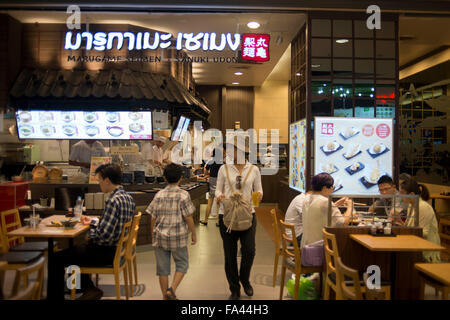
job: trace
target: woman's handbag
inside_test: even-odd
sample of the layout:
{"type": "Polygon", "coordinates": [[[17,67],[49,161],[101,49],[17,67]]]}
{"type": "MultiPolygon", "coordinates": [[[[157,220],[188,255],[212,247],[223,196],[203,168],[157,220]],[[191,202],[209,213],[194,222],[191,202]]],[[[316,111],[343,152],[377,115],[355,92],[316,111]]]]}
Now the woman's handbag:
{"type": "Polygon", "coordinates": [[[244,231],[250,229],[252,225],[253,217],[252,208],[249,202],[245,200],[242,193],[243,187],[253,168],[253,166],[251,166],[241,186],[241,190],[235,191],[230,180],[228,171],[228,167],[229,166],[225,165],[226,177],[230,187],[232,194],[229,198],[223,200],[224,211],[223,220],[224,224],[227,228],[227,232],[229,233],[232,231],[244,231]]]}

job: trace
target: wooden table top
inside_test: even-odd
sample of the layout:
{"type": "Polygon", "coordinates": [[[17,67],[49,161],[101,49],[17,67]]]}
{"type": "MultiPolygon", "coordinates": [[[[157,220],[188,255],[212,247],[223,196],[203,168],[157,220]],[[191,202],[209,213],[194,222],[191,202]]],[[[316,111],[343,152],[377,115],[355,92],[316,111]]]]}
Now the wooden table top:
{"type": "Polygon", "coordinates": [[[415,268],[436,280],[446,285],[446,286],[450,286],[450,263],[416,263],[415,268]]]}
{"type": "Polygon", "coordinates": [[[82,225],[81,223],[77,223],[73,229],[66,229],[63,227],[49,227],[47,226],[51,221],[56,220],[60,221],[68,219],[63,215],[53,215],[42,220],[37,229],[35,230],[29,227],[22,227],[13,231],[7,233],[8,235],[15,236],[19,236],[41,238],[74,238],[81,234],[89,229],[90,225],[82,225]]]}
{"type": "Polygon", "coordinates": [[[434,194],[430,194],[430,199],[450,199],[450,196],[448,195],[434,194]]]}
{"type": "Polygon", "coordinates": [[[351,238],[365,247],[372,251],[408,252],[433,251],[445,250],[445,248],[441,246],[429,241],[414,235],[398,235],[395,237],[382,237],[374,236],[366,234],[351,234],[350,237],[351,238]]]}

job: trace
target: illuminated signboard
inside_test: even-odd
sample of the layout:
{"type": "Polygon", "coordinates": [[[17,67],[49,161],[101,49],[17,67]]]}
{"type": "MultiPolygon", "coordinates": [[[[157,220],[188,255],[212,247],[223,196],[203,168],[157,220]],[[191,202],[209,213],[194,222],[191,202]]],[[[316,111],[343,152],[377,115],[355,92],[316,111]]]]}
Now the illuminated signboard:
{"type": "Polygon", "coordinates": [[[266,34],[244,34],[243,36],[242,59],[247,60],[258,61],[262,62],[269,61],[269,48],[270,36],[266,34]]]}
{"type": "MultiPolygon", "coordinates": [[[[72,31],[67,31],[65,38],[65,50],[77,50],[81,48],[83,38],[86,38],[86,50],[104,51],[113,49],[115,41],[117,50],[122,49],[125,39],[128,39],[128,50],[144,50],[148,49],[153,50],[160,48],[165,49],[171,46],[173,37],[171,33],[166,33],[162,34],[155,32],[152,37],[150,32],[140,32],[136,33],[130,32],[98,32],[94,33],[88,32],[76,33],[74,38],[72,31]]],[[[236,51],[240,44],[241,38],[240,34],[235,33],[233,36],[231,33],[217,35],[216,33],[178,33],[176,40],[176,46],[177,50],[185,49],[189,51],[194,51],[201,48],[205,51],[222,51],[228,46],[232,51],[236,51]]]]}

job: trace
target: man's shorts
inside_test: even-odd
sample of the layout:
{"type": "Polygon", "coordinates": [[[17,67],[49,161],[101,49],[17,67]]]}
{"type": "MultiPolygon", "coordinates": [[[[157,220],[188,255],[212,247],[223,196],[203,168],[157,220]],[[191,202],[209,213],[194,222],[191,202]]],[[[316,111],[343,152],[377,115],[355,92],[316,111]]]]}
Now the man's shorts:
{"type": "Polygon", "coordinates": [[[187,247],[175,249],[176,250],[166,250],[157,246],[155,249],[155,255],[157,263],[157,276],[169,276],[171,273],[171,265],[170,260],[171,254],[175,262],[176,267],[176,271],[181,273],[186,274],[189,266],[188,251],[187,247]]]}

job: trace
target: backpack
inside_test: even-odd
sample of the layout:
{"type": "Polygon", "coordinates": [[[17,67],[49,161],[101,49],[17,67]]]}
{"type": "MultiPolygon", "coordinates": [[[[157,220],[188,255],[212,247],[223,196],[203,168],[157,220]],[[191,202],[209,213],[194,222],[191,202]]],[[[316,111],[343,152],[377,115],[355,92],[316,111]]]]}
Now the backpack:
{"type": "Polygon", "coordinates": [[[231,234],[231,231],[244,231],[250,229],[252,225],[253,218],[252,207],[249,203],[250,202],[245,200],[242,193],[243,187],[245,183],[253,168],[253,166],[251,166],[246,176],[241,185],[241,190],[235,191],[230,180],[228,171],[228,167],[226,164],[225,167],[226,177],[231,190],[232,194],[229,198],[223,200],[224,210],[223,220],[224,224],[227,228],[227,232],[231,234]]]}

